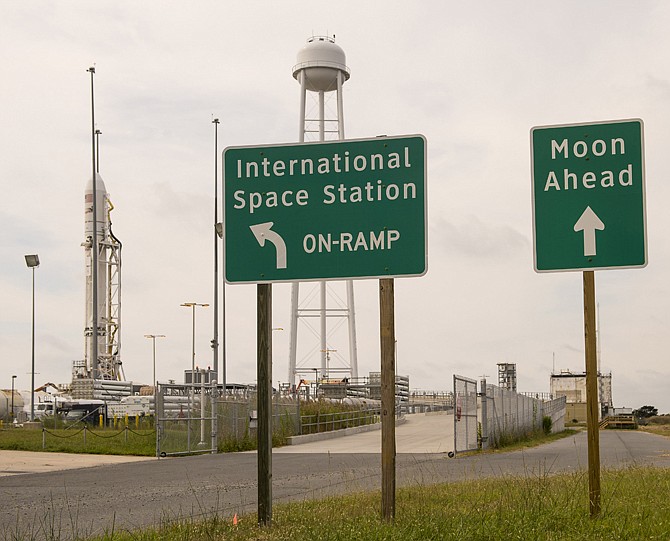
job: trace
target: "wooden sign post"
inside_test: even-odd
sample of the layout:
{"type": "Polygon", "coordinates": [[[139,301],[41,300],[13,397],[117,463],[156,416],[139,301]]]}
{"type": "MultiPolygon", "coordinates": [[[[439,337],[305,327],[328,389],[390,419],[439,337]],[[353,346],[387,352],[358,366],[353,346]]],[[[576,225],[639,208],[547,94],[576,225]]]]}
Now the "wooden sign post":
{"type": "Polygon", "coordinates": [[[395,423],[395,341],[394,318],[394,279],[380,279],[380,329],[381,363],[381,379],[382,467],[382,518],[388,522],[393,521],[395,514],[396,456],[395,423]]]}
{"type": "Polygon", "coordinates": [[[594,271],[583,271],[584,306],[585,352],[586,376],[587,424],[588,456],[589,492],[589,499],[590,517],[597,517],[600,513],[600,465],[599,442],[599,415],[597,353],[596,324],[595,281],[594,271]]]}
{"type": "Polygon", "coordinates": [[[258,477],[258,522],[264,526],[270,526],[272,521],[272,365],[272,284],[257,284],[257,415],[258,419],[257,438],[258,446],[257,455],[258,477]]]}

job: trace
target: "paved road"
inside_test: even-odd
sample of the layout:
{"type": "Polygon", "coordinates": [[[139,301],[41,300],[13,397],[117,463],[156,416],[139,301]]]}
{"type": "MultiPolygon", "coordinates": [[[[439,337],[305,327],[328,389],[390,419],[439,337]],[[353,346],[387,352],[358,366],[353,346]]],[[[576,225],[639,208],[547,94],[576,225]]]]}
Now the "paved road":
{"type": "MultiPolygon", "coordinates": [[[[56,530],[64,538],[86,533],[135,528],[157,524],[166,519],[214,513],[229,518],[235,513],[254,512],[256,508],[256,456],[253,452],[164,459],[33,474],[13,475],[0,478],[0,531],[8,538],[18,531],[26,532],[34,539],[44,538],[56,530]]],[[[397,458],[397,486],[451,482],[465,479],[509,475],[537,475],[585,469],[587,461],[585,432],[574,436],[536,448],[508,453],[495,453],[450,459],[441,453],[400,453],[397,458]]],[[[381,484],[380,455],[373,453],[290,453],[283,449],[273,454],[273,499],[276,503],[379,488],[381,484]]],[[[602,431],[601,436],[601,462],[604,467],[621,467],[632,464],[670,467],[670,439],[634,431],[602,431]]]]}
{"type": "MultiPolygon", "coordinates": [[[[407,415],[404,421],[396,427],[396,453],[447,453],[454,449],[453,415],[440,412],[439,413],[407,415]]],[[[381,429],[340,438],[329,439],[276,449],[274,453],[380,453],[381,445],[381,429]]]]}

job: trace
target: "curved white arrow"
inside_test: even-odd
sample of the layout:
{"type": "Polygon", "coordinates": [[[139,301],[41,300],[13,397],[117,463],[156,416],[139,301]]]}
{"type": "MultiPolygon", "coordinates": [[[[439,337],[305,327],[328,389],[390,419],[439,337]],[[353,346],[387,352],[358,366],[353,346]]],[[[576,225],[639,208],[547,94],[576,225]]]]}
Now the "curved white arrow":
{"type": "Polygon", "coordinates": [[[276,232],[271,229],[274,224],[272,221],[249,226],[256,239],[261,247],[264,247],[266,240],[271,242],[276,247],[276,269],[285,269],[287,265],[286,261],[287,257],[286,245],[284,239],[276,232]]]}
{"type": "Polygon", "coordinates": [[[585,210],[574,226],[574,232],[583,231],[584,237],[584,256],[592,256],[596,255],[596,239],[595,230],[605,230],[605,225],[590,207],[589,205],[585,210]]]}

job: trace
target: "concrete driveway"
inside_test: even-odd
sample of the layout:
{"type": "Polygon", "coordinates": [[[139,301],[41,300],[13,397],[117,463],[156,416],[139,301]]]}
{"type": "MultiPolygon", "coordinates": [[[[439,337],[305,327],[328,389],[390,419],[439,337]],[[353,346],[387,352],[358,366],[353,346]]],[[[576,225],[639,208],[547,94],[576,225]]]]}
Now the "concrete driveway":
{"type": "MultiPolygon", "coordinates": [[[[454,447],[453,414],[443,412],[436,413],[407,415],[404,421],[396,426],[396,453],[427,453],[438,454],[453,451],[454,447]]],[[[311,453],[381,453],[381,430],[377,429],[344,437],[328,439],[284,447],[273,450],[276,454],[311,453]]]]}
{"type": "Polygon", "coordinates": [[[146,457],[110,455],[96,455],[61,453],[0,450],[0,477],[5,476],[32,473],[41,473],[89,467],[101,465],[106,465],[145,461],[154,459],[146,457]]]}

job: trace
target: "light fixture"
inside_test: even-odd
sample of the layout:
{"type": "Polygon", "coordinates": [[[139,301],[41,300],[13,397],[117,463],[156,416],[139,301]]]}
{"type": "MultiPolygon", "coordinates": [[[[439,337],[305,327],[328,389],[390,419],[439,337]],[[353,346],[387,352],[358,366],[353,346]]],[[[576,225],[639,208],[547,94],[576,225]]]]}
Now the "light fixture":
{"type": "Polygon", "coordinates": [[[25,255],[25,260],[28,267],[31,268],[38,267],[40,263],[39,258],[37,254],[32,254],[30,255],[25,255]]]}

